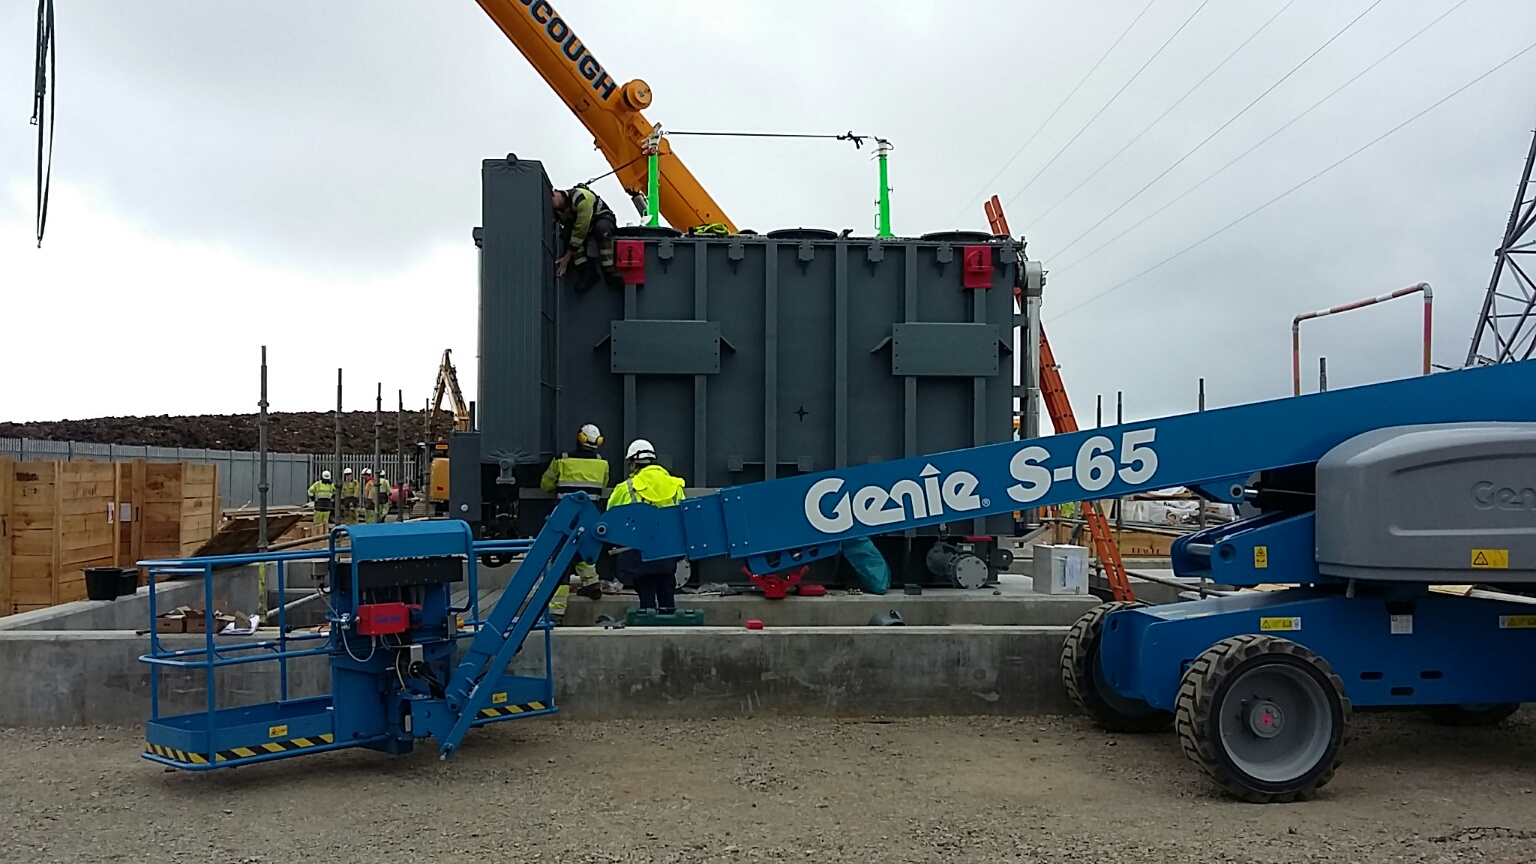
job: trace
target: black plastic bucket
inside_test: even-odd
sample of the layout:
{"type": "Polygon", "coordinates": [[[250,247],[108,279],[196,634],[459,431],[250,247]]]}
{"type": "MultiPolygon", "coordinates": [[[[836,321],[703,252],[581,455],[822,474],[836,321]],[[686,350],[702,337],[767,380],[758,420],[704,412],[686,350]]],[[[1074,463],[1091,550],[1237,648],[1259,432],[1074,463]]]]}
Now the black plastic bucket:
{"type": "Polygon", "coordinates": [[[137,568],[119,568],[121,573],[118,594],[119,597],[130,597],[136,594],[139,586],[139,573],[137,568]]]}
{"type": "Polygon", "coordinates": [[[123,582],[121,568],[111,567],[84,568],[86,595],[88,600],[97,601],[116,600],[123,582]]]}

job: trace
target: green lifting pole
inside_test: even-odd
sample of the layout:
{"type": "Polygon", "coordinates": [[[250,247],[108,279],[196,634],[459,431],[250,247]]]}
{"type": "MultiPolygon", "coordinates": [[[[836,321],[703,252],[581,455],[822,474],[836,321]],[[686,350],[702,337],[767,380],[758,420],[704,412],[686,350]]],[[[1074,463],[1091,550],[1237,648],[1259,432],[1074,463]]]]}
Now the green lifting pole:
{"type": "Polygon", "coordinates": [[[662,133],[659,123],[646,141],[645,150],[648,157],[648,179],[647,202],[648,207],[647,226],[652,227],[659,227],[660,223],[659,190],[659,146],[662,133]]]}
{"type": "Polygon", "coordinates": [[[890,214],[890,189],[888,179],[888,155],[892,148],[890,142],[881,138],[876,138],[877,144],[876,154],[879,168],[879,188],[877,237],[892,237],[890,214]]]}

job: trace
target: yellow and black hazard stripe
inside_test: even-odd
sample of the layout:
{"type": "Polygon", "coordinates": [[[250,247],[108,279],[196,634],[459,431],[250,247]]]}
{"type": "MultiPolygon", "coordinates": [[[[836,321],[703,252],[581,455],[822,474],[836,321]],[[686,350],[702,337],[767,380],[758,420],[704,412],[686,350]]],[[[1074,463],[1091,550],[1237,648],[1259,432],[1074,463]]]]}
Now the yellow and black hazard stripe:
{"type": "MultiPolygon", "coordinates": [[[[215,762],[222,762],[264,755],[283,753],[332,744],[335,737],[329,733],[316,736],[267,742],[249,747],[240,747],[219,751],[215,755],[215,762]]],[[[146,742],[145,752],[171,761],[192,765],[205,765],[209,762],[205,754],[179,750],[146,742]]]]}
{"type": "Polygon", "coordinates": [[[479,712],[478,717],[483,718],[492,718],[516,715],[534,711],[542,711],[547,709],[547,705],[543,702],[535,701],[518,705],[503,705],[485,708],[479,712]]]}

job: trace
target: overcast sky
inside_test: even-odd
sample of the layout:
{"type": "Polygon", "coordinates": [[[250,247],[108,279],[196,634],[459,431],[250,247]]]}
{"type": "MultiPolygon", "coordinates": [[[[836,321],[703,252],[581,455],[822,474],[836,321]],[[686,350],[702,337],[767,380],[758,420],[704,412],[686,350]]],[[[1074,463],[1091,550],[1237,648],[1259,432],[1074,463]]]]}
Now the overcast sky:
{"type": "MultiPolygon", "coordinates": [[[[1129,418],[1193,410],[1202,375],[1212,407],[1280,396],[1290,392],[1289,323],[1293,315],[1427,280],[1436,287],[1435,361],[1461,364],[1536,118],[1536,51],[1532,51],[1298,192],[1151,272],[1144,272],[1367,143],[1536,41],[1536,5],[1526,0],[1468,0],[1413,42],[1217,177],[1120,239],[1116,237],[1270,134],[1456,4],[1459,0],[1387,0],[1117,214],[1092,227],[1366,10],[1372,0],[1296,0],[1199,89],[1189,89],[1285,6],[1284,0],[1157,0],[1046,126],[1040,128],[1147,2],[610,2],[569,0],[555,5],[618,80],[643,77],[656,93],[648,117],[674,129],[874,133],[891,139],[896,233],[984,227],[981,193],[1002,195],[1012,226],[1050,271],[1044,318],[1080,420],[1092,423],[1094,396],[1123,390],[1129,418]],[[1089,182],[1071,191],[1186,93],[1188,97],[1089,182]],[[1111,104],[1110,100],[1183,24],[1184,28],[1111,104]]],[[[472,0],[288,0],[246,4],[183,0],[59,0],[57,138],[49,235],[40,251],[31,238],[35,129],[29,124],[35,3],[0,3],[0,186],[0,420],[255,410],[259,345],[270,345],[273,410],[323,410],[333,405],[335,368],[346,367],[348,409],[372,408],[376,382],[415,408],[428,396],[440,350],[454,347],[466,392],[475,393],[476,271],[471,229],[479,222],[479,160],[511,152],[542,160],[558,185],[608,170],[583,128],[472,0]]],[[[738,225],[764,230],[792,226],[873,229],[876,172],[867,154],[835,142],[678,138],[673,146],[738,225]]],[[[1303,327],[1306,386],[1316,387],[1316,356],[1326,355],[1334,388],[1413,374],[1418,367],[1418,305],[1405,300],[1303,327]]],[[[627,220],[633,215],[611,178],[597,185],[627,220]]]]}

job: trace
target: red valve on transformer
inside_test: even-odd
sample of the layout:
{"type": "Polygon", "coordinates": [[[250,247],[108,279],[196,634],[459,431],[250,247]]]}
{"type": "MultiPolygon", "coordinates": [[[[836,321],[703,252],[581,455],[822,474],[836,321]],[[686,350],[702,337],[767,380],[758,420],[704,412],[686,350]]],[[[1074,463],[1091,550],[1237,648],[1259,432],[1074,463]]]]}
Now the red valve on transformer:
{"type": "Polygon", "coordinates": [[[992,287],[993,275],[992,246],[968,246],[963,249],[962,268],[963,287],[967,289],[988,289],[992,287]]]}
{"type": "Polygon", "coordinates": [[[615,240],[615,266],[626,285],[636,285],[643,284],[645,280],[645,254],[643,241],[630,239],[615,240]]]}

